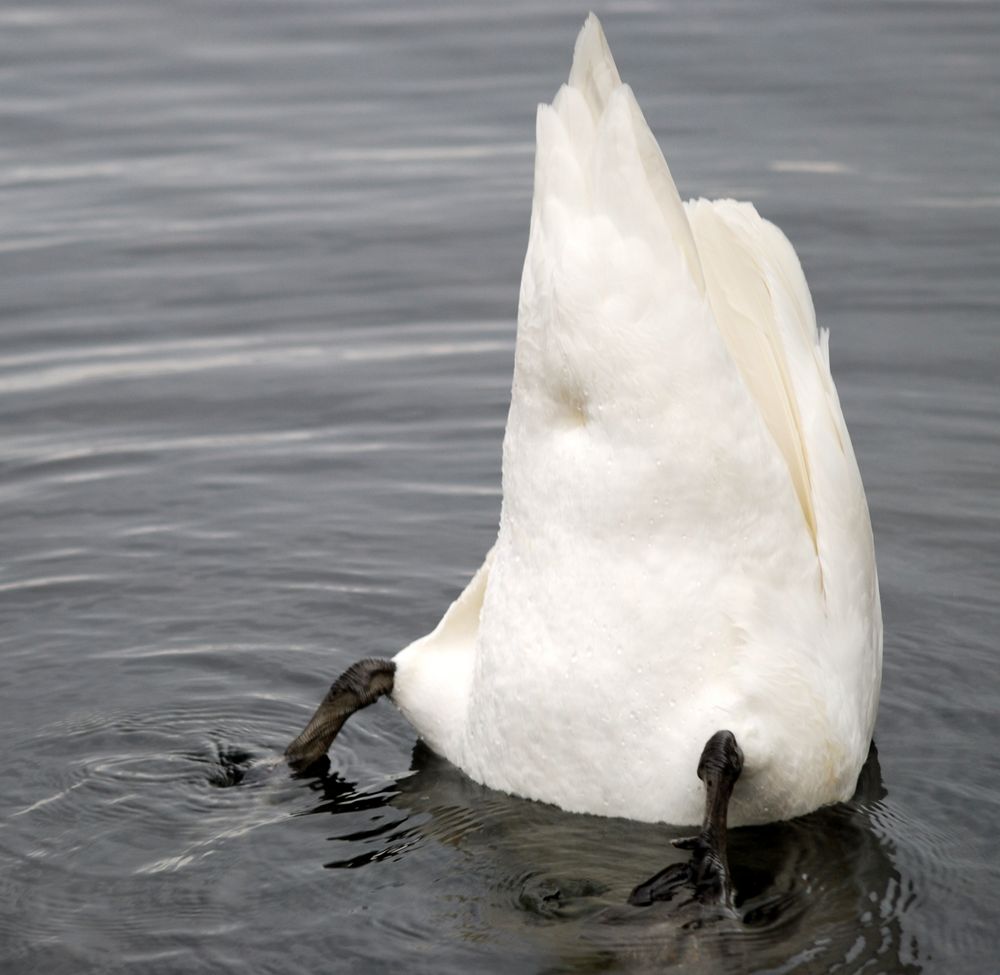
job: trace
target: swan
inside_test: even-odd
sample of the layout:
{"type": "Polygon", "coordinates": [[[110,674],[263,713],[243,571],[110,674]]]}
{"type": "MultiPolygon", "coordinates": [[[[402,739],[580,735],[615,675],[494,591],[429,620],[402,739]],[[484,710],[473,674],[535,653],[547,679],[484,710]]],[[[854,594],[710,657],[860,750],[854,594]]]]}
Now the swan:
{"type": "Polygon", "coordinates": [[[363,659],[336,680],[306,728],[285,753],[293,767],[306,767],[326,752],[348,715],[387,694],[430,747],[483,785],[576,812],[703,827],[691,841],[692,863],[670,867],[633,891],[633,904],[670,898],[680,883],[692,884],[703,902],[733,905],[724,843],[727,826],[789,819],[850,797],[872,741],[881,678],[882,624],[872,531],[864,489],[830,369],[828,331],[817,329],[810,293],[792,244],[748,202],[695,200],[682,204],[668,166],[629,86],[623,84],[598,19],[591,13],[578,36],[568,83],[537,114],[533,204],[520,292],[511,402],[503,446],[501,519],[495,545],[435,629],[387,660],[363,659]]]}

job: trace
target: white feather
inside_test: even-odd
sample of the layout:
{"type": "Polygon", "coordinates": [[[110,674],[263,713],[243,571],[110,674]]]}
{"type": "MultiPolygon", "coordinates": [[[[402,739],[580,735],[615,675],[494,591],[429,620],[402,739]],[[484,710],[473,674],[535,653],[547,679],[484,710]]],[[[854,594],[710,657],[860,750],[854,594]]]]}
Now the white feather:
{"type": "Polygon", "coordinates": [[[808,289],[791,244],[750,206],[729,201],[682,204],[664,160],[629,87],[622,84],[598,21],[591,14],[581,32],[568,85],[538,111],[535,192],[520,297],[513,388],[503,454],[503,505],[498,538],[485,563],[434,632],[398,653],[394,700],[432,747],[484,784],[577,811],[687,824],[700,821],[704,793],[695,771],[702,746],[717,729],[731,730],[743,749],[746,763],[729,812],[733,824],[788,818],[850,796],[866,755],[875,719],[881,664],[881,619],[871,531],[863,488],[830,372],[826,333],[818,334],[808,289]]]}

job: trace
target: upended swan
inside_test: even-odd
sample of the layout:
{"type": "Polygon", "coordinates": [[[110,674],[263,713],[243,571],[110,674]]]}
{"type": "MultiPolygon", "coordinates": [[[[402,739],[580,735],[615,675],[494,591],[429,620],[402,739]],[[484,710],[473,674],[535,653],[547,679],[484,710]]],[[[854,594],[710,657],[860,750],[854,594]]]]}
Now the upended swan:
{"type": "Polygon", "coordinates": [[[349,715],[387,693],[428,745],[481,784],[577,812],[701,826],[690,864],[675,865],[633,891],[633,904],[668,898],[686,882],[701,901],[733,906],[724,844],[727,826],[783,820],[850,797],[868,752],[880,693],[882,623],[871,526],[863,485],[830,370],[827,331],[817,331],[810,293],[791,243],[747,202],[697,200],[684,204],[630,87],[622,83],[598,20],[591,14],[580,33],[568,82],[538,113],[534,197],[520,294],[511,403],[503,448],[502,509],[497,542],[435,629],[388,660],[364,659],[341,676],[286,755],[293,766],[305,767],[324,754],[349,715]]]}

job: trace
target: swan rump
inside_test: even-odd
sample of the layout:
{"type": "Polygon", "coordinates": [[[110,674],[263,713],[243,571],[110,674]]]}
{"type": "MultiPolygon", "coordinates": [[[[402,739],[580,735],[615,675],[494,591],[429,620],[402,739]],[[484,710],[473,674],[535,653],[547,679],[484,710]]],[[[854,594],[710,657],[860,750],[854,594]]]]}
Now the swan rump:
{"type": "Polygon", "coordinates": [[[682,824],[700,822],[704,792],[693,774],[704,742],[721,727],[733,731],[746,759],[729,811],[734,824],[789,818],[850,796],[868,750],[876,712],[881,666],[881,617],[870,522],[863,487],[829,368],[827,333],[817,331],[810,295],[796,255],[784,235],[746,203],[700,200],[684,204],[630,87],[622,83],[598,20],[591,14],[580,34],[568,83],[538,112],[534,199],[520,295],[512,396],[503,450],[503,502],[498,537],[485,562],[433,632],[398,653],[393,699],[430,746],[486,785],[576,811],[682,824]]]}

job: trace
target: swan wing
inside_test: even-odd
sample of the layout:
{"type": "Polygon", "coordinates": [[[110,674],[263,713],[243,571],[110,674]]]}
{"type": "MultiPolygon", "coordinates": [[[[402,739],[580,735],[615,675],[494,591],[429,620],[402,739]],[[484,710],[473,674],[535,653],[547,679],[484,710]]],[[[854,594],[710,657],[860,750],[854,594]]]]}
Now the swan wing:
{"type": "Polygon", "coordinates": [[[706,288],[718,327],[770,433],[785,459],[817,556],[827,617],[837,624],[837,639],[827,652],[833,664],[846,667],[856,680],[851,697],[861,705],[857,725],[867,742],[874,723],[881,675],[882,621],[870,517],[860,473],[830,368],[829,331],[817,329],[813,304],[797,254],[781,230],[759,216],[752,205],[731,200],[690,202],[686,208],[706,278],[706,288]]]}

